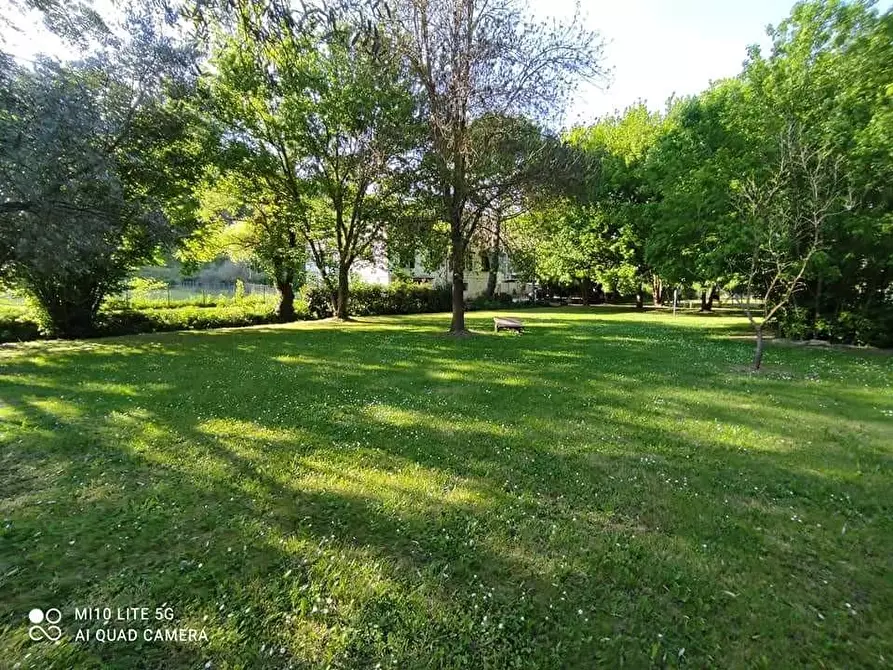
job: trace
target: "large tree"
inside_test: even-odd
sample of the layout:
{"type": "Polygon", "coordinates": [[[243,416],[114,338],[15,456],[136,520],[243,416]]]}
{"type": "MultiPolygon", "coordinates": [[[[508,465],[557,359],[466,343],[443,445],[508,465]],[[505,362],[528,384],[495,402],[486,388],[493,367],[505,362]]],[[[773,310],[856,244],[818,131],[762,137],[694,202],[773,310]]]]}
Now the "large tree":
{"type": "Polygon", "coordinates": [[[208,170],[197,190],[201,201],[200,215],[205,225],[185,244],[184,257],[193,263],[211,260],[220,255],[226,255],[235,260],[247,261],[271,278],[280,296],[277,313],[280,321],[289,322],[296,319],[295,302],[296,290],[304,283],[307,258],[306,244],[301,233],[300,214],[286,207],[264,178],[271,168],[256,161],[264,159],[248,152],[235,151],[230,153],[216,166],[208,170]]]}
{"type": "Polygon", "coordinates": [[[194,54],[187,48],[177,48],[149,17],[129,16],[122,34],[109,39],[94,55],[78,63],[60,64],[46,59],[26,67],[6,58],[0,70],[0,249],[0,279],[34,298],[43,310],[50,330],[65,337],[89,334],[104,297],[119,288],[134,268],[149,261],[162,247],[173,244],[190,228],[196,204],[189,191],[207,141],[205,130],[180,102],[189,88],[188,67],[194,54]]]}
{"type": "Polygon", "coordinates": [[[785,332],[835,337],[852,341],[893,344],[893,261],[893,154],[891,150],[893,59],[893,9],[879,15],[873,2],[827,0],[797,3],[788,19],[770,31],[773,46],[766,57],[754,49],[743,75],[754,96],[748,112],[761,119],[763,152],[771,152],[774,140],[794,124],[800,145],[828,153],[830,160],[842,162],[843,189],[852,196],[852,208],[827,220],[824,225],[824,247],[804,273],[802,289],[794,294],[789,306],[777,314],[785,332]]]}
{"type": "Polygon", "coordinates": [[[760,162],[762,123],[756,112],[751,93],[743,81],[734,79],[719,82],[700,95],[675,101],[669,110],[664,130],[646,159],[646,174],[655,201],[650,213],[652,219],[645,247],[645,256],[648,262],[663,279],[674,285],[700,286],[703,311],[711,311],[713,292],[733,278],[741,263],[746,263],[748,246],[734,244],[741,239],[734,235],[736,223],[730,183],[760,162]]]}
{"type": "Polygon", "coordinates": [[[643,307],[643,282],[651,276],[643,254],[649,225],[652,197],[644,166],[646,155],[662,132],[663,122],[661,115],[649,112],[644,105],[638,104],[628,109],[624,114],[606,117],[591,126],[573,128],[567,135],[566,141],[585,158],[580,163],[583,170],[577,186],[561,200],[551,202],[538,216],[543,234],[539,246],[539,272],[544,278],[563,283],[579,281],[584,304],[588,304],[593,280],[599,282],[609,291],[629,295],[635,293],[638,307],[643,307]]]}
{"type": "MultiPolygon", "coordinates": [[[[449,225],[449,260],[453,291],[451,333],[466,334],[464,315],[464,265],[467,248],[486,212],[479,205],[488,199],[480,190],[493,190],[493,182],[472,180],[477,160],[486,162],[487,147],[480,144],[473,130],[475,120],[491,113],[510,117],[529,116],[538,119],[554,118],[579,79],[601,77],[600,59],[601,45],[597,35],[584,29],[576,18],[568,24],[538,22],[528,16],[524,4],[515,0],[400,0],[389,4],[386,13],[389,30],[409,64],[424,98],[433,167],[431,188],[436,198],[438,216],[449,225]]],[[[503,175],[508,183],[517,179],[517,175],[503,175]]]]}
{"type": "Polygon", "coordinates": [[[214,118],[228,130],[228,144],[240,146],[252,159],[240,165],[260,175],[275,207],[287,216],[302,245],[306,245],[321,279],[333,295],[336,315],[347,319],[350,271],[357,260],[370,257],[384,239],[386,226],[395,224],[419,155],[415,116],[417,107],[398,56],[379,42],[357,39],[357,28],[307,12],[297,22],[290,8],[276,3],[254,3],[236,2],[238,20],[230,26],[218,25],[216,44],[206,82],[214,118]]]}

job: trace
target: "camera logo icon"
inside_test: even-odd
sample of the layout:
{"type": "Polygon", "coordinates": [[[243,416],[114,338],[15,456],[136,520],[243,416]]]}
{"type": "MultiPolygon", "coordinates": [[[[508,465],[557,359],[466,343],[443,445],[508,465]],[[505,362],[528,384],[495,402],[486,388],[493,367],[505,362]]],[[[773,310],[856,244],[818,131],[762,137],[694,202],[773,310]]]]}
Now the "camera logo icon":
{"type": "Polygon", "coordinates": [[[45,612],[39,608],[34,608],[28,613],[28,618],[32,625],[28,629],[29,638],[33,641],[47,640],[53,642],[58,641],[62,636],[62,629],[57,625],[61,620],[61,611],[56,608],[50,608],[45,612]],[[44,623],[49,624],[44,627],[44,623]]]}

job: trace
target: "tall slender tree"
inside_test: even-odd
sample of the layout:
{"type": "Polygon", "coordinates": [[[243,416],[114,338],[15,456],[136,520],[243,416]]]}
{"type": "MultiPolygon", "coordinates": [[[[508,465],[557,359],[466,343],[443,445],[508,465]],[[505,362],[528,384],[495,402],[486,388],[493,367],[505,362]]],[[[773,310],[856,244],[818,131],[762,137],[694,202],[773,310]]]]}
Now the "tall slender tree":
{"type": "MultiPolygon", "coordinates": [[[[483,211],[471,203],[486,199],[481,190],[492,189],[493,183],[476,183],[471,176],[486,147],[479,144],[480,135],[473,133],[474,121],[488,114],[529,117],[542,120],[553,119],[563,111],[562,104],[581,79],[596,79],[604,75],[601,65],[601,43],[597,34],[583,28],[577,16],[567,24],[540,22],[530,18],[521,0],[398,0],[386,6],[386,21],[411,68],[424,99],[432,159],[431,189],[436,196],[439,217],[449,225],[449,260],[452,284],[452,317],[450,331],[458,335],[467,333],[464,315],[464,277],[466,250],[482,219],[483,211]]],[[[518,178],[509,174],[507,182],[518,178]]]]}

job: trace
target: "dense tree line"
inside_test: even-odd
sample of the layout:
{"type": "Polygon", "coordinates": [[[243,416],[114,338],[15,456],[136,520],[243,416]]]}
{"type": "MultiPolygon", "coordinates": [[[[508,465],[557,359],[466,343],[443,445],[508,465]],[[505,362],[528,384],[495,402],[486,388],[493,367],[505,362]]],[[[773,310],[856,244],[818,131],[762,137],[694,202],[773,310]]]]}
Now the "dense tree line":
{"type": "Polygon", "coordinates": [[[475,0],[305,3],[299,8],[281,0],[172,3],[128,3],[120,40],[86,1],[70,6],[25,0],[19,4],[41,8],[64,37],[84,45],[78,26],[98,36],[108,61],[99,71],[93,61],[32,67],[9,61],[3,85],[4,135],[0,233],[12,254],[0,260],[1,280],[36,299],[54,332],[68,336],[89,332],[104,298],[117,289],[128,273],[162,249],[176,248],[186,262],[200,262],[221,253],[246,257],[273,277],[281,295],[280,317],[294,319],[294,294],[309,256],[331,295],[337,317],[348,318],[349,279],[355,262],[405,246],[442,249],[449,255],[454,294],[452,332],[465,334],[463,289],[465,254],[492,221],[512,214],[534,191],[548,189],[576,165],[558,137],[544,129],[580,79],[600,76],[600,42],[575,19],[567,25],[533,21],[520,0],[479,3],[475,0]],[[135,51],[132,70],[110,68],[115,53],[135,43],[134,27],[153,18],[162,27],[156,48],[135,51]],[[62,105],[38,90],[70,77],[79,77],[78,100],[60,93],[62,105]],[[189,51],[188,66],[176,72],[164,65],[189,51]],[[59,219],[67,239],[39,224],[59,219]],[[190,134],[213,140],[201,145],[186,139],[190,134]],[[47,266],[38,286],[35,263],[47,266]],[[190,188],[183,194],[176,187],[188,176],[190,188]],[[25,177],[21,166],[41,160],[25,177]],[[189,157],[163,153],[189,149],[189,157]],[[29,187],[47,192],[25,194],[29,187]],[[57,151],[72,153],[60,161],[57,151]],[[130,95],[113,94],[119,86],[130,95]]]}
{"type": "Polygon", "coordinates": [[[784,334],[883,345],[893,344],[893,29],[893,12],[878,13],[871,2],[824,1],[797,3],[790,17],[771,30],[772,46],[768,55],[753,47],[739,76],[718,82],[699,95],[671,101],[664,114],[652,114],[641,105],[568,134],[571,141],[599,158],[600,174],[582,198],[566,199],[558,206],[537,213],[548,235],[537,244],[538,275],[558,281],[597,281],[624,295],[642,294],[641,286],[651,284],[654,302],[663,302],[662,285],[683,286],[702,291],[702,309],[711,309],[711,299],[719,289],[738,296],[761,337],[764,323],[776,323],[784,334]]]}
{"type": "Polygon", "coordinates": [[[601,42],[575,19],[566,25],[531,21],[521,0],[482,3],[475,0],[306,3],[299,9],[282,0],[130,2],[115,25],[105,22],[88,4],[19,2],[45,10],[62,36],[89,50],[80,61],[25,63],[3,56],[0,84],[0,281],[36,299],[54,332],[68,336],[89,333],[102,302],[139,266],[173,250],[188,264],[225,254],[249,260],[272,277],[281,295],[280,319],[294,319],[294,296],[312,259],[337,316],[348,318],[351,268],[360,260],[422,248],[430,258],[448,258],[453,294],[451,331],[464,334],[464,265],[471,245],[485,250],[493,281],[501,250],[510,250],[515,268],[541,280],[579,284],[586,302],[596,284],[612,294],[663,303],[667,285],[700,292],[702,309],[709,311],[718,292],[738,297],[759,338],[770,324],[793,336],[829,337],[844,341],[891,344],[893,310],[893,15],[879,13],[870,1],[813,0],[797,4],[788,18],[771,30],[771,52],[751,48],[741,73],[697,95],[671,101],[663,114],[641,105],[560,135],[551,130],[578,81],[602,77],[601,42]]]}

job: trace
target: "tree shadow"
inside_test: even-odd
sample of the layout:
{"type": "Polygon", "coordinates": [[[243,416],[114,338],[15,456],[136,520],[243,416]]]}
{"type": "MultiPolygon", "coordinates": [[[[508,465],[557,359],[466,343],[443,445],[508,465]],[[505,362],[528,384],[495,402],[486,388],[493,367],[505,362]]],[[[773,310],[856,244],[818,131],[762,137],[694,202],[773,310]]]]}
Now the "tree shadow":
{"type": "Polygon", "coordinates": [[[643,665],[684,654],[691,662],[759,664],[766,649],[784,650],[794,665],[849,658],[853,639],[881,650],[856,623],[886,621],[879,608],[891,591],[882,571],[889,542],[878,537],[878,525],[889,524],[889,454],[877,440],[884,426],[870,424],[857,381],[832,387],[724,375],[722,358],[742,345],[692,335],[668,339],[665,328],[629,335],[630,324],[562,322],[551,314],[537,338],[484,337],[461,343],[418,336],[443,324],[436,317],[412,319],[408,328],[381,331],[378,320],[344,329],[275,329],[137,339],[7,361],[0,382],[4,406],[3,539],[0,574],[15,570],[15,582],[5,580],[0,650],[37,659],[47,667],[196,667],[210,661],[248,667],[321,666],[365,667],[395,659],[410,667],[508,667],[519,658],[529,667],[585,667],[594,663],[643,665]],[[185,621],[207,618],[212,640],[205,648],[167,645],[34,647],[25,635],[24,615],[35,602],[101,606],[173,603],[185,621]],[[855,417],[865,425],[863,464],[879,468],[877,476],[853,477],[853,433],[841,429],[839,441],[813,439],[838,421],[855,417]],[[861,620],[828,614],[842,597],[864,613],[861,620]],[[854,551],[868,552],[863,570],[835,570],[854,551]],[[695,354],[704,366],[660,366],[667,357],[695,354]],[[791,441],[790,451],[749,442],[756,438],[791,441]],[[732,400],[754,406],[740,412],[730,407],[732,400]],[[811,607],[829,617],[820,625],[811,607]],[[754,391],[772,403],[753,403],[754,391]],[[827,407],[809,406],[819,396],[827,407]]]}

